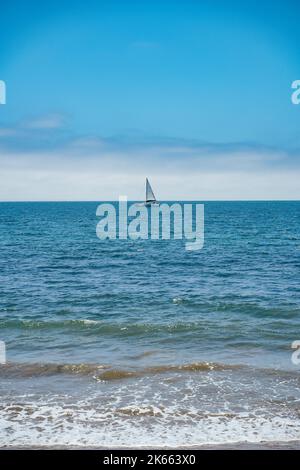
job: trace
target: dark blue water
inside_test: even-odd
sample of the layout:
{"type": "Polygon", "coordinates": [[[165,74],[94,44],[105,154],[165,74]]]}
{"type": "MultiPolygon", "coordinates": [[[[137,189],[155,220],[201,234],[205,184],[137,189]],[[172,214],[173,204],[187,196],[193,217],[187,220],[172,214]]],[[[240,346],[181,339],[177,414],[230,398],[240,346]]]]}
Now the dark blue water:
{"type": "Polygon", "coordinates": [[[241,430],[245,440],[288,440],[300,438],[300,424],[297,412],[299,400],[299,367],[291,362],[291,343],[300,338],[300,202],[205,202],[205,242],[202,250],[191,252],[185,251],[185,240],[99,240],[96,235],[96,203],[0,203],[0,339],[6,343],[8,364],[0,368],[3,401],[2,445],[55,445],[59,443],[78,445],[131,445],[135,438],[142,445],[185,445],[241,440],[241,430]],[[24,427],[24,416],[30,416],[31,436],[24,427]],[[89,430],[85,433],[78,421],[79,413],[89,430]],[[56,440],[52,437],[56,424],[61,431],[56,440]],[[38,426],[31,414],[44,419],[38,426]],[[63,418],[67,406],[70,419],[63,418]]]}

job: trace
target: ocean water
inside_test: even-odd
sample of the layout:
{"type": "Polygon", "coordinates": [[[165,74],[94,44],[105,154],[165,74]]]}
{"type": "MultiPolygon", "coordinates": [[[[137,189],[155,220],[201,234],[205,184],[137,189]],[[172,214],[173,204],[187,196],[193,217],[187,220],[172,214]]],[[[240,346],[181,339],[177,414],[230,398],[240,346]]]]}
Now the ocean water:
{"type": "Polygon", "coordinates": [[[288,441],[300,439],[300,365],[293,364],[291,343],[300,338],[300,202],[205,202],[205,243],[202,250],[191,252],[184,250],[185,240],[99,240],[96,235],[96,202],[74,203],[0,203],[0,339],[6,343],[7,364],[0,366],[0,446],[118,446],[186,446],[235,442],[288,441]]]}

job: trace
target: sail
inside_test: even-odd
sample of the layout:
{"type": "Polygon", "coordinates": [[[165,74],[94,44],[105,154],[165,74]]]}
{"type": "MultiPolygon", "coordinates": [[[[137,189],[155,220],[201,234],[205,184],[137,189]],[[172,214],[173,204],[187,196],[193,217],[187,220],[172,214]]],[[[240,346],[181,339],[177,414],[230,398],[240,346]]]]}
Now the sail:
{"type": "Polygon", "coordinates": [[[148,180],[148,178],[146,178],[146,202],[155,201],[156,201],[156,199],[154,193],[148,180]]]}

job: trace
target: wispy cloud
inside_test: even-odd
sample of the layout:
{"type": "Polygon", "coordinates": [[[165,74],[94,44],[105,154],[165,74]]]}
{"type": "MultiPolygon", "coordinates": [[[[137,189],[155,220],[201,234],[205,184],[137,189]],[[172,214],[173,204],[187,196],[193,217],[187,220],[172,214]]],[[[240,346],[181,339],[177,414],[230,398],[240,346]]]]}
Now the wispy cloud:
{"type": "Polygon", "coordinates": [[[37,117],[24,122],[23,125],[24,128],[35,129],[57,129],[62,127],[65,125],[66,119],[64,115],[60,114],[49,114],[49,115],[37,117]]]}
{"type": "Polygon", "coordinates": [[[59,114],[49,114],[20,121],[13,126],[6,126],[0,127],[0,151],[19,151],[20,153],[25,152],[43,150],[48,150],[52,148],[60,147],[68,138],[69,132],[66,125],[67,121],[66,116],[59,114]]]}
{"type": "Polygon", "coordinates": [[[7,132],[7,128],[0,129],[0,200],[116,200],[120,194],[126,194],[131,200],[139,200],[144,198],[144,176],[150,177],[160,200],[192,199],[197,200],[282,199],[300,199],[300,151],[295,150],[291,152],[284,149],[265,147],[249,143],[210,143],[193,140],[166,138],[136,134],[134,136],[122,135],[105,138],[97,136],[73,136],[60,133],[59,129],[17,126],[14,133],[7,132]]]}
{"type": "Polygon", "coordinates": [[[15,138],[15,142],[17,142],[17,139],[26,135],[30,138],[34,138],[36,135],[36,131],[52,131],[52,130],[56,131],[65,128],[67,120],[65,115],[59,114],[49,114],[41,116],[24,120],[11,127],[10,126],[0,127],[0,138],[4,138],[14,136],[15,138]]]}
{"type": "Polygon", "coordinates": [[[1,137],[4,138],[9,137],[17,135],[17,133],[16,129],[7,127],[2,127],[4,128],[0,128],[0,139],[1,137]]]}

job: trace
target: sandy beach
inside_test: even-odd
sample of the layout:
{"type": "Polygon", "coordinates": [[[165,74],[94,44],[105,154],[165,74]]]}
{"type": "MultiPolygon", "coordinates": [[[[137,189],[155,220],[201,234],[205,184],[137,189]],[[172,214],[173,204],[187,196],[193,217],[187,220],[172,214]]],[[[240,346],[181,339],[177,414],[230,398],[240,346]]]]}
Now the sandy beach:
{"type": "Polygon", "coordinates": [[[117,450],[172,450],[176,451],[183,450],[246,450],[300,450],[300,440],[295,441],[283,442],[263,442],[259,443],[243,442],[229,443],[231,444],[215,445],[190,446],[170,447],[152,447],[148,446],[138,447],[129,447],[125,446],[119,447],[103,447],[99,446],[95,447],[67,446],[29,446],[31,447],[23,446],[7,446],[0,448],[0,450],[102,450],[112,451],[117,450]]]}

